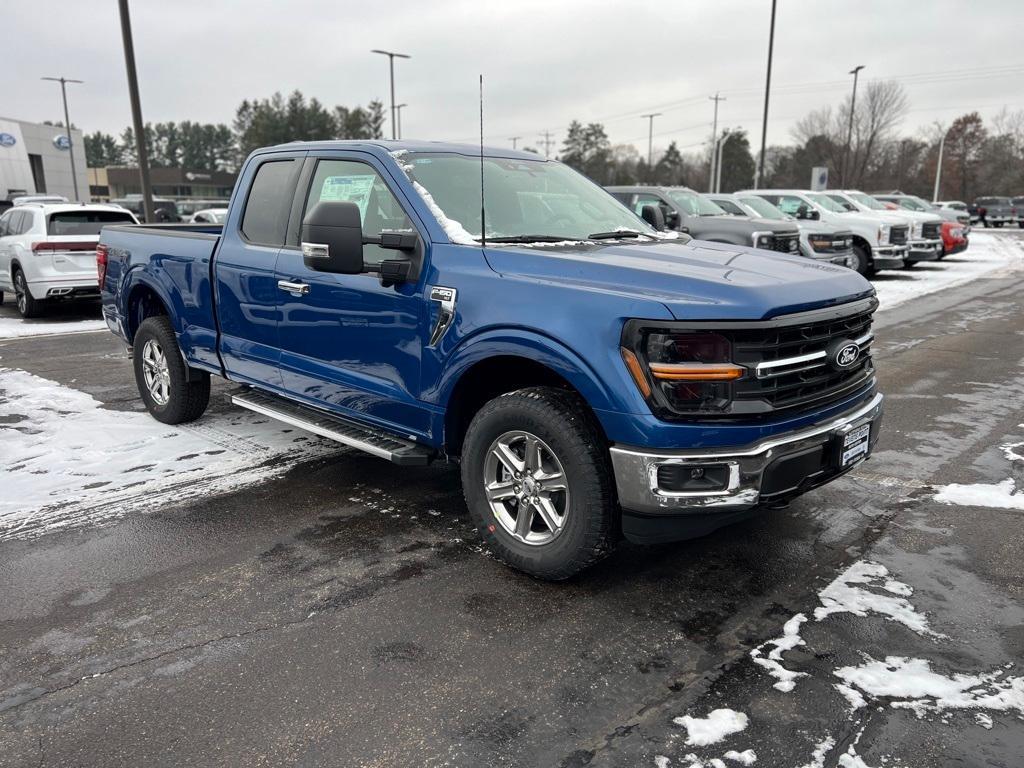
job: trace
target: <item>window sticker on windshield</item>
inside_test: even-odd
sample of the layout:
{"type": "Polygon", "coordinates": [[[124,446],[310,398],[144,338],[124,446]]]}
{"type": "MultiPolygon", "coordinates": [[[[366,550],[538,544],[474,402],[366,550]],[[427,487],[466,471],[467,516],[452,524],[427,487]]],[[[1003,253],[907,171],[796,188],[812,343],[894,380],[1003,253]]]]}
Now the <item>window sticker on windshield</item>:
{"type": "Polygon", "coordinates": [[[360,209],[361,218],[365,219],[369,198],[376,176],[372,175],[330,176],[324,180],[318,201],[355,202],[360,209]]]}

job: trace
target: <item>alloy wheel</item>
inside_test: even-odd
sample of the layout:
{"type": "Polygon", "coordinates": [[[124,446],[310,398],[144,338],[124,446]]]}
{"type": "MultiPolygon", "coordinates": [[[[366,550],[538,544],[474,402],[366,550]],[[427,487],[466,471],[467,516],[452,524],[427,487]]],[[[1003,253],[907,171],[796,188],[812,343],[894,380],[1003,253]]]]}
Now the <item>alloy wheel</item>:
{"type": "Polygon", "coordinates": [[[146,386],[149,393],[156,404],[162,406],[167,404],[170,398],[170,376],[165,353],[159,343],[154,339],[149,339],[144,344],[142,357],[143,373],[146,386]]]}

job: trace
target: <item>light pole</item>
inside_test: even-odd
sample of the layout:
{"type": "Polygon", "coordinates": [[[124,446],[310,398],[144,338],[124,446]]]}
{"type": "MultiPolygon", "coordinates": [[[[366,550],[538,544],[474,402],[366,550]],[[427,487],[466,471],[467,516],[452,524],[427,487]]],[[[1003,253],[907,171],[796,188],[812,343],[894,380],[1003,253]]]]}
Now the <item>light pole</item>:
{"type": "Polygon", "coordinates": [[[844,187],[848,188],[851,186],[848,179],[848,171],[849,159],[851,147],[856,95],[859,71],[866,67],[859,65],[848,73],[854,76],[848,127],[848,134],[844,153],[844,157],[842,179],[844,187]]]}
{"type": "Polygon", "coordinates": [[[715,165],[716,169],[716,173],[714,183],[714,193],[719,193],[720,191],[722,161],[722,157],[725,145],[729,136],[729,132],[727,128],[723,133],[717,147],[717,156],[715,165]]]}
{"type": "Polygon", "coordinates": [[[512,143],[512,148],[515,150],[517,147],[517,141],[524,137],[518,136],[512,136],[514,137],[510,137],[510,139],[512,143]]]}
{"type": "Polygon", "coordinates": [[[395,107],[397,114],[397,138],[400,139],[402,138],[401,120],[401,109],[409,105],[402,103],[404,104],[399,104],[395,107]]]}
{"type": "Polygon", "coordinates": [[[649,177],[653,177],[652,168],[651,170],[653,151],[653,119],[658,116],[661,116],[662,113],[652,113],[643,115],[641,117],[649,120],[649,137],[648,160],[647,164],[649,177]]]}
{"type": "Polygon", "coordinates": [[[715,97],[709,97],[709,99],[715,102],[714,111],[711,159],[711,164],[709,178],[709,192],[714,191],[715,167],[715,150],[717,138],[717,123],[719,102],[726,100],[725,97],[720,97],[717,91],[715,97]]]}
{"type": "Polygon", "coordinates": [[[945,140],[948,130],[943,130],[940,140],[937,162],[936,173],[932,202],[937,202],[940,192],[941,175],[944,145],[945,140]]]}
{"type": "Polygon", "coordinates": [[[139,95],[129,11],[128,0],[119,0],[120,20],[128,83],[140,176],[140,182],[143,198],[143,211],[147,223],[152,223],[156,220],[149,170],[148,151],[139,95]]]}
{"type": "Polygon", "coordinates": [[[773,49],[776,9],[776,0],[772,0],[767,70],[764,106],[760,158],[754,188],[759,188],[764,175],[764,169],[766,149],[766,137],[769,103],[773,49]]]}
{"type": "Polygon", "coordinates": [[[374,49],[370,52],[388,56],[389,60],[390,82],[390,94],[392,135],[392,139],[397,139],[397,128],[394,79],[394,58],[399,58],[408,59],[412,57],[405,54],[377,49],[374,49]]]}
{"type": "Polygon", "coordinates": [[[69,118],[66,91],[66,83],[82,84],[84,81],[66,78],[62,77],[43,77],[42,80],[59,82],[61,86],[65,125],[67,132],[69,154],[71,166],[72,183],[74,191],[74,198],[76,202],[80,202],[74,156],[74,147],[71,124],[69,118]]]}

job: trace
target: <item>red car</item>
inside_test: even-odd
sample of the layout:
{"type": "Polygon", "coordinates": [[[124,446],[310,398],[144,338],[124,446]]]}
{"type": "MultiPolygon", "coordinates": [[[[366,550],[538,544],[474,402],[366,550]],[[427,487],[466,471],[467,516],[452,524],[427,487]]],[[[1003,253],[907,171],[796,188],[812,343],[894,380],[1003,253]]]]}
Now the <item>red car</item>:
{"type": "Polygon", "coordinates": [[[963,225],[957,222],[949,221],[942,222],[941,234],[943,243],[943,247],[940,259],[947,255],[959,253],[967,249],[968,245],[968,237],[963,225]]]}

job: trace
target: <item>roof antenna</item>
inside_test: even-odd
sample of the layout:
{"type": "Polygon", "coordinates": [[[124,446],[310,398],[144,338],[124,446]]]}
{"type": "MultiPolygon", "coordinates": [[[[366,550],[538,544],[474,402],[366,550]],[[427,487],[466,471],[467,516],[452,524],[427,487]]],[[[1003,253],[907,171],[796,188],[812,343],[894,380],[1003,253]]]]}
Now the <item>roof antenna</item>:
{"type": "Polygon", "coordinates": [[[486,247],[486,227],[484,197],[484,158],[483,135],[483,78],[481,73],[479,76],[479,99],[480,121],[480,178],[481,200],[481,248],[486,247]]]}

